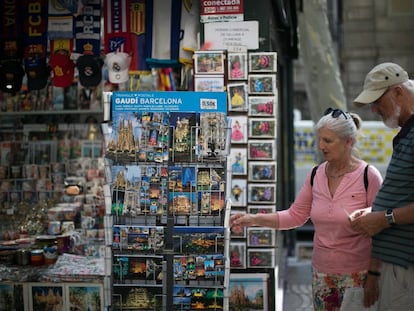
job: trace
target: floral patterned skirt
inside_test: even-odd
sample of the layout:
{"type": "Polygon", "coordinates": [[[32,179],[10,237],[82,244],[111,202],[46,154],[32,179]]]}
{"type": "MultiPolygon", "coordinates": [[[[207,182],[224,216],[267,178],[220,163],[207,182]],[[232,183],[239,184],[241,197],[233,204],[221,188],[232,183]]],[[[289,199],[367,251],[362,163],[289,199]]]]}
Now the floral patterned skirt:
{"type": "Polygon", "coordinates": [[[366,279],[366,271],[357,272],[348,274],[342,274],[322,273],[313,271],[312,288],[314,311],[339,311],[343,298],[344,293],[346,288],[355,287],[363,287],[366,279]]]}

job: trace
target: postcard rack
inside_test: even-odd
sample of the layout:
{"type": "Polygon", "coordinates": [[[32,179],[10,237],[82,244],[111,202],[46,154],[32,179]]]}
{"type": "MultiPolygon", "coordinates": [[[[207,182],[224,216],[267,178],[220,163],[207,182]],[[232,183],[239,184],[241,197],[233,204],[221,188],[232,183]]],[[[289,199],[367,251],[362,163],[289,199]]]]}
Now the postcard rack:
{"type": "MultiPolygon", "coordinates": [[[[229,190],[231,203],[231,213],[271,213],[276,211],[277,175],[278,104],[277,75],[277,56],[276,52],[245,51],[229,52],[227,54],[227,71],[228,117],[231,129],[230,140],[230,153],[227,170],[230,176],[229,190]]],[[[266,295],[277,287],[277,263],[276,259],[277,255],[278,235],[274,229],[259,227],[254,227],[230,232],[229,257],[231,271],[229,283],[229,311],[236,310],[231,307],[236,306],[243,309],[251,309],[272,310],[274,295],[266,295]],[[261,297],[254,301],[240,300],[240,297],[261,297]]]]}
{"type": "Polygon", "coordinates": [[[230,234],[223,224],[229,212],[228,197],[226,192],[228,144],[229,129],[226,116],[227,95],[223,92],[115,92],[111,94],[111,121],[102,125],[105,143],[106,174],[105,201],[108,227],[110,232],[105,237],[111,252],[112,297],[111,306],[113,310],[185,310],[196,309],[223,310],[227,305],[226,290],[229,272],[229,262],[226,257],[230,234]]]}

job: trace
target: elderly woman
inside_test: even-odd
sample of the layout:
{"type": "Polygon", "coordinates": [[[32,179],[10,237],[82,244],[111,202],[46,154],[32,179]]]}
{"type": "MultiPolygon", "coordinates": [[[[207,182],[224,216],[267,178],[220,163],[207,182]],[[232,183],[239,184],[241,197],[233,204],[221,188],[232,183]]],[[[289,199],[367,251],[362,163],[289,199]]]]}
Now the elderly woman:
{"type": "Polygon", "coordinates": [[[311,218],[315,230],[313,247],[312,262],[313,277],[312,284],[314,310],[339,310],[346,289],[357,287],[361,288],[365,286],[365,295],[369,295],[372,302],[377,299],[378,290],[377,278],[369,273],[371,256],[371,239],[366,235],[359,234],[351,228],[350,217],[370,207],[382,182],[381,174],[375,167],[358,158],[356,150],[357,135],[361,125],[361,120],[357,114],[345,112],[339,109],[329,108],[315,126],[316,133],[318,137],[318,146],[323,155],[325,161],[308,173],[307,177],[296,199],[288,209],[269,214],[234,214],[229,221],[233,231],[245,226],[258,226],[286,230],[302,226],[311,218]]]}

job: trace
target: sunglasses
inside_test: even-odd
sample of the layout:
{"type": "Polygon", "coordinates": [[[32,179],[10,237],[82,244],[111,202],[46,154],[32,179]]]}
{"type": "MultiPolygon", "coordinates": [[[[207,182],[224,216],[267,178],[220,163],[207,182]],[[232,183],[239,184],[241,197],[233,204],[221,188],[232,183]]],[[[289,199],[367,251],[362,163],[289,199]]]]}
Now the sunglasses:
{"type": "Polygon", "coordinates": [[[324,115],[332,114],[330,115],[334,118],[339,118],[341,114],[342,115],[346,118],[344,119],[348,119],[347,113],[340,109],[334,109],[330,107],[325,111],[324,115]]]}

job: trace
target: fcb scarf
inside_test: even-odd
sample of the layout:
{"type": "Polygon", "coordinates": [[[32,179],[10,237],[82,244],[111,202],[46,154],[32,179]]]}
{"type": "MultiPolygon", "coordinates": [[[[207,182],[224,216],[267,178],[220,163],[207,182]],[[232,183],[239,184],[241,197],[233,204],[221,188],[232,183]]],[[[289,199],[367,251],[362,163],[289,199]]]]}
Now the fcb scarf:
{"type": "Polygon", "coordinates": [[[101,28],[101,0],[89,0],[84,5],[80,13],[76,18],[75,25],[75,49],[76,53],[99,56],[100,54],[100,44],[101,38],[100,34],[101,28]]]}

